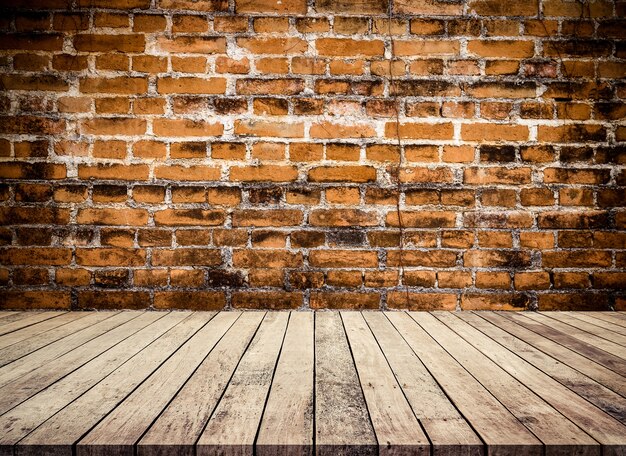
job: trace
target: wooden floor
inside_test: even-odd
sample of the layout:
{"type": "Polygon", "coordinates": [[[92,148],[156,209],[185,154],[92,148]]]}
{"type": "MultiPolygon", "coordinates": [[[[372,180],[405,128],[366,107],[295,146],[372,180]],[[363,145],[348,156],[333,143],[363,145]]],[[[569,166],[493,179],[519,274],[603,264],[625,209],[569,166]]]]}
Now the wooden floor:
{"type": "Polygon", "coordinates": [[[244,312],[80,312],[0,312],[0,455],[302,455],[306,454],[331,455],[518,455],[542,454],[626,455],[626,313],[560,313],[244,312]]]}

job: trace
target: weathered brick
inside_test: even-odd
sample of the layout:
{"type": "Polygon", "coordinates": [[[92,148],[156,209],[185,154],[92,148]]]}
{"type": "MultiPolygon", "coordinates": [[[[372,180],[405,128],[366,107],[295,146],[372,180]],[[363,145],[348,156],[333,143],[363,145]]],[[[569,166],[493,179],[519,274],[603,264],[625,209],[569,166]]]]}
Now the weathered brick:
{"type": "Polygon", "coordinates": [[[221,252],[217,249],[193,248],[178,248],[176,249],[155,249],[152,253],[152,257],[151,261],[153,266],[219,266],[222,262],[221,252]]]}
{"type": "Polygon", "coordinates": [[[291,210],[283,209],[275,210],[263,209],[259,210],[247,209],[235,211],[232,216],[233,226],[254,226],[258,227],[275,226],[296,226],[301,224],[303,219],[303,213],[299,210],[291,210]]]}
{"type": "Polygon", "coordinates": [[[453,267],[457,261],[457,253],[449,250],[437,250],[415,251],[417,250],[401,251],[394,250],[388,252],[387,259],[387,265],[394,267],[453,267]]]}
{"type": "Polygon", "coordinates": [[[187,137],[220,136],[223,132],[223,125],[218,123],[213,123],[202,120],[180,119],[155,119],[153,125],[154,133],[160,136],[187,137]]]}
{"type": "Polygon", "coordinates": [[[253,292],[237,292],[233,293],[231,304],[234,308],[247,309],[270,309],[274,310],[291,309],[296,309],[303,305],[303,296],[301,292],[269,291],[265,292],[259,291],[253,292]]]}
{"type": "Polygon", "coordinates": [[[248,120],[237,120],[235,123],[235,133],[239,135],[246,136],[272,137],[285,138],[298,138],[304,136],[304,125],[301,123],[291,123],[248,120]]]}
{"type": "Polygon", "coordinates": [[[373,268],[378,266],[378,257],[376,251],[344,250],[314,250],[309,253],[309,261],[312,266],[326,268],[351,268],[358,267],[373,268]]]}
{"type": "Polygon", "coordinates": [[[145,225],[148,220],[148,212],[144,209],[124,209],[102,208],[85,208],[79,210],[76,219],[78,223],[88,225],[92,224],[97,225],[145,225]]]}
{"type": "Polygon", "coordinates": [[[316,40],[316,48],[319,55],[324,56],[346,57],[367,56],[382,56],[384,52],[384,45],[382,41],[378,40],[360,40],[337,38],[321,38],[316,40]]]}
{"type": "Polygon", "coordinates": [[[223,211],[215,210],[193,209],[165,209],[154,213],[154,220],[157,225],[174,226],[213,226],[222,225],[225,220],[225,215],[223,211]]]}
{"type": "Polygon", "coordinates": [[[71,297],[69,292],[65,291],[39,290],[35,291],[5,290],[0,298],[0,309],[7,310],[13,309],[18,310],[43,309],[48,309],[69,310],[71,303],[71,297]]]}
{"type": "Polygon", "coordinates": [[[233,250],[233,263],[235,267],[244,268],[282,268],[289,267],[294,268],[302,266],[303,260],[301,253],[292,253],[281,250],[252,249],[248,250],[233,250]]]}
{"type": "Polygon", "coordinates": [[[172,38],[160,37],[157,38],[157,45],[162,51],[176,53],[209,54],[220,53],[224,53],[226,49],[226,41],[224,37],[200,36],[192,36],[180,35],[172,38]]]}
{"type": "Polygon", "coordinates": [[[78,307],[81,309],[95,309],[99,310],[112,309],[144,309],[148,307],[150,303],[150,296],[148,292],[140,291],[122,291],[102,290],[92,291],[86,290],[78,292],[78,307]]]}
{"type": "Polygon", "coordinates": [[[380,295],[376,293],[334,292],[312,292],[310,299],[310,307],[313,309],[342,309],[361,310],[370,309],[368,310],[378,309],[380,305],[380,295]]]}
{"type": "Polygon", "coordinates": [[[159,93],[166,94],[176,93],[177,94],[220,94],[225,92],[226,86],[226,80],[222,78],[207,78],[209,79],[186,77],[179,77],[177,78],[168,77],[164,78],[159,78],[157,82],[157,89],[159,93]]]}
{"type": "Polygon", "coordinates": [[[225,296],[223,292],[211,291],[159,291],[154,293],[154,307],[158,309],[182,309],[203,311],[210,310],[220,310],[224,308],[226,304],[225,296]]]}
{"type": "Polygon", "coordinates": [[[457,303],[457,295],[449,293],[421,293],[398,291],[394,291],[387,294],[387,306],[392,309],[421,310],[455,310],[457,303]]]}
{"type": "Polygon", "coordinates": [[[140,52],[145,50],[145,40],[144,35],[139,34],[117,35],[101,35],[79,34],[74,37],[73,43],[76,50],[83,52],[140,52]]]}
{"type": "Polygon", "coordinates": [[[309,181],[314,182],[371,182],[376,180],[376,172],[375,168],[368,166],[338,166],[334,167],[328,166],[312,168],[308,174],[309,181]]]}
{"type": "Polygon", "coordinates": [[[494,251],[488,250],[467,250],[463,256],[463,262],[466,267],[505,267],[513,269],[524,268],[530,265],[530,257],[529,252],[512,250],[498,250],[494,251]]]}
{"type": "Polygon", "coordinates": [[[313,226],[334,226],[338,227],[359,226],[377,226],[379,223],[376,214],[373,212],[369,212],[353,209],[319,209],[312,211],[309,215],[309,223],[313,226]]]}
{"type": "Polygon", "coordinates": [[[261,165],[259,166],[233,167],[230,171],[230,181],[257,182],[264,181],[277,182],[288,182],[297,180],[298,173],[296,168],[292,166],[272,165],[261,165]]]}

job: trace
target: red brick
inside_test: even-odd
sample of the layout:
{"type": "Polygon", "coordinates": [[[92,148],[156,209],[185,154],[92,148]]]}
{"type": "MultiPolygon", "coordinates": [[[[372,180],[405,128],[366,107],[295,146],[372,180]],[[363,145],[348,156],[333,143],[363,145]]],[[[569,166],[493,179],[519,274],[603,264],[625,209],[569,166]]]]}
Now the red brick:
{"type": "Polygon", "coordinates": [[[237,292],[233,293],[231,304],[234,308],[243,309],[269,309],[273,310],[296,309],[302,306],[303,302],[303,296],[301,292],[268,291],[266,292],[256,291],[254,292],[237,292]]]}
{"type": "Polygon", "coordinates": [[[154,217],[155,224],[169,226],[213,226],[222,225],[225,220],[225,215],[223,211],[198,209],[167,209],[155,212],[154,217]]]}
{"type": "Polygon", "coordinates": [[[332,38],[318,38],[316,41],[316,47],[318,54],[322,56],[345,57],[368,56],[382,56],[384,53],[384,43],[379,40],[361,40],[332,38]]]}
{"type": "Polygon", "coordinates": [[[80,291],[78,294],[78,307],[81,309],[96,309],[100,310],[111,309],[127,309],[132,310],[147,309],[150,305],[150,296],[148,292],[138,291],[119,291],[100,290],[96,291],[80,291]]]}
{"type": "Polygon", "coordinates": [[[171,38],[161,36],[157,38],[157,45],[162,51],[176,53],[208,54],[221,53],[225,53],[226,49],[226,41],[224,37],[196,36],[179,36],[171,38]]]}
{"type": "Polygon", "coordinates": [[[44,247],[46,248],[4,248],[0,249],[0,264],[7,265],[66,265],[70,263],[72,255],[70,249],[62,248],[44,247]]]}
{"type": "Polygon", "coordinates": [[[398,267],[452,267],[456,265],[457,261],[457,253],[449,250],[403,250],[405,251],[389,250],[387,257],[387,266],[398,267]]]}
{"type": "Polygon", "coordinates": [[[312,292],[310,298],[310,307],[313,309],[335,309],[368,310],[378,309],[380,305],[380,295],[376,293],[334,292],[312,292]]]}
{"type": "Polygon", "coordinates": [[[263,121],[244,120],[235,120],[235,134],[245,136],[273,137],[284,138],[298,138],[304,136],[304,127],[302,123],[290,123],[263,121]]]}
{"type": "Polygon", "coordinates": [[[309,181],[314,182],[353,182],[357,183],[372,182],[376,180],[376,169],[370,166],[324,166],[311,169],[308,174],[309,181]]]}
{"type": "Polygon", "coordinates": [[[10,50],[14,49],[19,50],[29,50],[52,51],[61,51],[63,46],[63,37],[59,34],[45,34],[36,35],[28,33],[20,34],[4,34],[0,36],[0,50],[10,50]]]}
{"type": "Polygon", "coordinates": [[[155,119],[153,125],[154,133],[159,136],[186,137],[219,136],[223,134],[223,125],[219,123],[213,123],[202,120],[180,119],[155,119]]]}
{"type": "Polygon", "coordinates": [[[154,307],[158,309],[178,309],[202,311],[213,310],[220,310],[224,308],[226,304],[225,296],[224,292],[208,291],[157,291],[154,295],[154,307]]]}
{"type": "Polygon", "coordinates": [[[43,309],[50,309],[69,310],[71,305],[71,297],[69,292],[65,291],[37,290],[38,291],[4,290],[0,297],[0,309],[7,310],[11,309],[20,310],[43,309]]]}
{"type": "Polygon", "coordinates": [[[263,209],[259,210],[247,209],[235,211],[232,215],[233,225],[237,227],[246,226],[266,227],[269,226],[292,226],[301,225],[303,218],[303,213],[299,210],[293,210],[281,209],[277,210],[263,209]]]}
{"type": "Polygon", "coordinates": [[[220,250],[216,249],[190,248],[178,248],[174,249],[155,249],[152,253],[152,266],[217,266],[221,265],[222,261],[220,250]]]}
{"type": "Polygon", "coordinates": [[[399,291],[388,292],[387,299],[387,306],[392,309],[421,310],[455,310],[457,303],[457,295],[448,293],[419,293],[399,291]]]}
{"type": "Polygon", "coordinates": [[[127,208],[123,209],[103,208],[84,208],[79,210],[76,220],[78,224],[113,225],[143,225],[147,224],[148,218],[148,212],[144,209],[133,209],[127,208]]]}
{"type": "Polygon", "coordinates": [[[116,35],[103,35],[79,34],[74,37],[74,46],[77,51],[84,52],[142,52],[145,48],[145,40],[144,36],[140,34],[116,35]]]}
{"type": "Polygon", "coordinates": [[[357,267],[374,268],[378,266],[378,257],[377,252],[373,251],[349,250],[312,250],[309,254],[309,262],[313,267],[332,268],[353,268],[357,267]]]}
{"type": "Polygon", "coordinates": [[[292,268],[301,267],[303,263],[302,253],[293,253],[282,250],[254,249],[248,250],[233,250],[233,263],[235,267],[242,268],[284,268],[288,267],[292,268]]]}
{"type": "Polygon", "coordinates": [[[130,118],[96,118],[82,121],[80,122],[81,133],[91,135],[122,136],[131,136],[144,134],[146,131],[146,121],[142,119],[130,118]]]}
{"type": "Polygon", "coordinates": [[[144,250],[136,249],[112,248],[78,248],[76,251],[76,263],[85,266],[138,266],[144,265],[146,261],[146,253],[144,250]]]}
{"type": "Polygon", "coordinates": [[[164,94],[178,93],[185,94],[221,94],[225,93],[226,87],[226,80],[222,78],[212,78],[204,79],[200,78],[184,77],[173,78],[171,77],[164,77],[157,80],[157,89],[159,93],[164,94]]]}
{"type": "Polygon", "coordinates": [[[337,227],[360,226],[375,226],[379,225],[377,218],[376,213],[354,209],[320,209],[309,212],[309,223],[313,226],[333,226],[337,227]]]}

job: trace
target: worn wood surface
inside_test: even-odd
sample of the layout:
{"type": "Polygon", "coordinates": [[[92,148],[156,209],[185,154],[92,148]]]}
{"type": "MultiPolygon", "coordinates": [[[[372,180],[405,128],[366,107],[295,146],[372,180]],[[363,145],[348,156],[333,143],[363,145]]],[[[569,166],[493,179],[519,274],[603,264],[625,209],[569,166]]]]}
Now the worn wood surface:
{"type": "Polygon", "coordinates": [[[626,453],[626,362],[624,358],[626,313],[383,312],[100,312],[96,313],[50,312],[0,312],[0,456],[132,456],[257,455],[261,456],[438,455],[617,455],[626,453]]]}

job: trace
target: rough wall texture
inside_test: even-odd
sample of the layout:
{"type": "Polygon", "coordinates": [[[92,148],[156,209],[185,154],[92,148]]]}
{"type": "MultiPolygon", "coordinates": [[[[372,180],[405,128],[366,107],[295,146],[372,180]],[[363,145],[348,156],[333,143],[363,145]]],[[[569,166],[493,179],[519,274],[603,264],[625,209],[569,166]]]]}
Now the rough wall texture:
{"type": "Polygon", "coordinates": [[[595,0],[357,0],[1,0],[0,189],[0,308],[232,308],[593,309],[626,308],[626,170],[626,72],[626,2],[595,0]]]}

